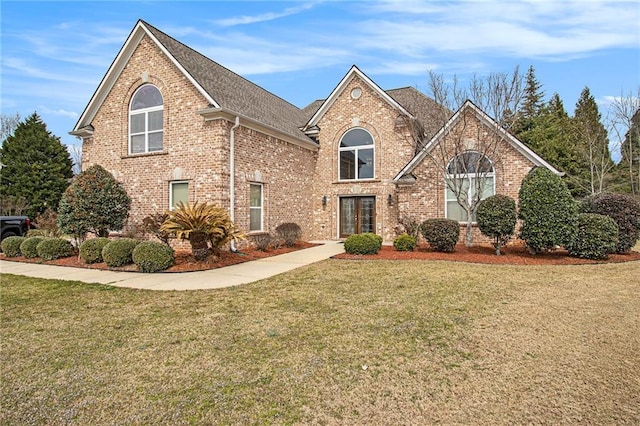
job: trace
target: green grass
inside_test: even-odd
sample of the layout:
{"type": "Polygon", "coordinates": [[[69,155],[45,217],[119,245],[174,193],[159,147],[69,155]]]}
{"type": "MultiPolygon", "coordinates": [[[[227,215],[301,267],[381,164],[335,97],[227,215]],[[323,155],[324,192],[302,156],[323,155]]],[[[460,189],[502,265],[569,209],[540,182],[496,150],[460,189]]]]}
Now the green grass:
{"type": "Polygon", "coordinates": [[[328,260],[257,283],[215,291],[153,292],[61,281],[2,275],[0,299],[2,364],[0,423],[8,425],[41,424],[344,424],[565,422],[571,420],[611,423],[640,422],[638,335],[640,297],[637,279],[638,263],[557,267],[510,267],[441,262],[344,261],[328,260]],[[582,357],[576,359],[576,345],[591,340],[582,357]],[[570,396],[567,406],[573,418],[556,406],[570,396]],[[585,382],[592,385],[583,395],[564,389],[581,389],[585,382]],[[599,334],[593,330],[606,323],[608,327],[599,334]]]}

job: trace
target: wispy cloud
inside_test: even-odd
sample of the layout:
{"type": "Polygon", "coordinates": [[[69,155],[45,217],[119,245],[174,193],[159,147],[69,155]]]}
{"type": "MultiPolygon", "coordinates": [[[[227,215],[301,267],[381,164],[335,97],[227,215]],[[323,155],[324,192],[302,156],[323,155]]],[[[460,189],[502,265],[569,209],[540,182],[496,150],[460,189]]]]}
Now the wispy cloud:
{"type": "Polygon", "coordinates": [[[225,27],[250,24],[254,23],[270,21],[281,18],[297,14],[310,9],[314,7],[319,2],[312,2],[308,3],[305,3],[299,6],[287,8],[280,12],[271,12],[255,15],[246,15],[222,19],[212,21],[217,25],[225,27]]]}
{"type": "Polygon", "coordinates": [[[40,105],[38,108],[39,111],[45,114],[53,115],[71,118],[72,119],[77,119],[79,116],[79,114],[75,112],[62,109],[52,109],[48,107],[40,105]]]}

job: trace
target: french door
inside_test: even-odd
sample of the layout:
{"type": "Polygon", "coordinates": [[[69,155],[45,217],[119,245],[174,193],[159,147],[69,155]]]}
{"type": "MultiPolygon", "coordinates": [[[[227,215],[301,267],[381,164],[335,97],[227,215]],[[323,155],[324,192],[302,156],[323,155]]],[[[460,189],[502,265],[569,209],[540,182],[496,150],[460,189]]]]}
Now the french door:
{"type": "Polygon", "coordinates": [[[343,238],[353,234],[365,233],[370,232],[375,233],[375,197],[340,197],[340,237],[343,238]]]}

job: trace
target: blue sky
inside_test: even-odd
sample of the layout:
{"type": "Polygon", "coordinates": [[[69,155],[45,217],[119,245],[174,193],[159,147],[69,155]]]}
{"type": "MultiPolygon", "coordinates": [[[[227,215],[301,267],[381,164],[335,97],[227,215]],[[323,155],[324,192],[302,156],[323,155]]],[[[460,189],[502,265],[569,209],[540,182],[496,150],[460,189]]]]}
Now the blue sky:
{"type": "Polygon", "coordinates": [[[637,94],[640,83],[640,1],[412,1],[228,1],[35,2],[2,0],[0,4],[1,52],[1,113],[7,115],[17,112],[24,118],[36,110],[54,134],[70,145],[79,141],[68,135],[138,19],[142,19],[221,64],[300,107],[328,95],[352,65],[356,65],[384,89],[413,86],[428,94],[428,71],[432,70],[449,78],[456,74],[463,82],[474,73],[510,72],[519,64],[523,73],[532,64],[547,96],[558,92],[571,115],[582,89],[587,85],[599,104],[604,117],[611,99],[622,94],[637,94]]]}

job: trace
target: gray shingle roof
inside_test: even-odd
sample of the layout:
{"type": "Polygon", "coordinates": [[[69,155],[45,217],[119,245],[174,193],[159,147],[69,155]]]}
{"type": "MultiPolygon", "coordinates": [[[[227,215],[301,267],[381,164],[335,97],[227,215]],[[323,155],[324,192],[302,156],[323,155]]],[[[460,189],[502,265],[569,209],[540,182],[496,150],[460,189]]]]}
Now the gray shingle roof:
{"type": "Polygon", "coordinates": [[[449,118],[452,114],[452,111],[445,111],[444,116],[442,113],[442,107],[438,105],[435,101],[413,87],[406,87],[384,91],[421,122],[427,135],[427,140],[434,136],[440,129],[443,124],[443,117],[449,118]]]}
{"type": "Polygon", "coordinates": [[[304,111],[233,72],[143,21],[144,24],[153,35],[184,68],[199,85],[222,107],[255,120],[297,138],[312,141],[298,127],[304,125],[306,118],[304,111]]]}

